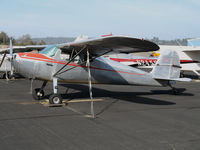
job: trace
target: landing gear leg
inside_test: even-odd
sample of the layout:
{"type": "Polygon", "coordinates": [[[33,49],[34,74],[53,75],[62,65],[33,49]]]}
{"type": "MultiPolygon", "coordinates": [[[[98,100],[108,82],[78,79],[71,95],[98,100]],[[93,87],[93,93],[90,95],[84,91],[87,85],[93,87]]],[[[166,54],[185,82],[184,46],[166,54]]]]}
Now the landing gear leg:
{"type": "Polygon", "coordinates": [[[57,94],[58,85],[57,82],[57,78],[54,77],[53,80],[53,93],[54,94],[50,95],[49,99],[49,103],[52,104],[62,104],[63,99],[62,98],[60,94],[57,94]]]}
{"type": "Polygon", "coordinates": [[[45,87],[47,83],[47,81],[44,81],[41,87],[42,88],[37,88],[32,91],[32,95],[35,100],[42,100],[40,99],[44,98],[44,90],[43,90],[45,87]]]}

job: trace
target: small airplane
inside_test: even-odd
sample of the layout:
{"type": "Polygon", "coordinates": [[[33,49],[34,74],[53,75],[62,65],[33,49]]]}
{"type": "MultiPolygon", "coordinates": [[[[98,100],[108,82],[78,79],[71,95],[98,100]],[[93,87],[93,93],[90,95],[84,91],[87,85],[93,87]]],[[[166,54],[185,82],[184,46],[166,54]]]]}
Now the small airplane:
{"type": "Polygon", "coordinates": [[[4,48],[0,49],[0,62],[3,62],[0,65],[0,79],[8,79],[13,78],[12,73],[13,75],[12,69],[10,63],[10,54],[8,53],[11,47],[14,53],[25,52],[38,52],[48,46],[46,45],[34,45],[18,46],[12,46],[12,42],[10,42],[10,46],[9,46],[6,48],[4,48]]]}
{"type": "Polygon", "coordinates": [[[171,46],[159,45],[160,49],[157,53],[153,51],[150,56],[135,56],[132,54],[117,54],[107,55],[110,59],[124,64],[127,65],[140,68],[150,68],[152,69],[161,53],[170,49],[171,49],[175,50],[178,54],[180,58],[181,72],[182,77],[184,72],[185,71],[189,71],[193,72],[197,75],[200,76],[200,73],[197,71],[200,71],[200,47],[182,46],[171,46]]]}
{"type": "MultiPolygon", "coordinates": [[[[89,83],[91,89],[91,84],[104,84],[127,85],[159,86],[170,86],[175,95],[179,93],[178,89],[172,87],[172,84],[177,81],[184,81],[188,82],[192,80],[188,78],[179,78],[180,74],[180,61],[177,52],[170,50],[162,54],[157,61],[156,65],[150,73],[144,71],[140,69],[134,68],[109,59],[102,56],[110,52],[121,53],[146,52],[159,49],[159,46],[149,41],[141,39],[138,39],[126,36],[110,36],[108,37],[103,37],[95,39],[85,39],[81,40],[81,38],[72,42],[48,46],[38,53],[12,53],[12,47],[9,52],[11,56],[10,61],[15,73],[19,73],[28,78],[42,80],[43,82],[42,86],[33,90],[32,94],[34,99],[39,100],[44,97],[44,89],[48,81],[53,81],[53,94],[50,95],[49,100],[50,104],[62,104],[62,98],[60,94],[58,94],[58,82],[77,83],[89,83]]],[[[90,97],[92,97],[91,92],[90,93],[90,97]]]]}

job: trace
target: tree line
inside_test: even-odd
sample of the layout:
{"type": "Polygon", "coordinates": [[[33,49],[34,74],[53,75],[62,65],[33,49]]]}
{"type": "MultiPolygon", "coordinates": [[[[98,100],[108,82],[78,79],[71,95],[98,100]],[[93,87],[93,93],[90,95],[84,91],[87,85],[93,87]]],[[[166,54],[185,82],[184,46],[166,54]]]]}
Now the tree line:
{"type": "Polygon", "coordinates": [[[180,39],[170,40],[161,40],[157,37],[153,37],[152,39],[146,39],[149,40],[159,45],[171,45],[186,46],[187,45],[187,41],[189,38],[180,39]]]}
{"type": "Polygon", "coordinates": [[[30,35],[28,34],[23,35],[20,37],[16,39],[12,37],[10,37],[6,34],[8,33],[2,32],[0,34],[0,44],[3,45],[9,45],[10,39],[12,39],[13,46],[14,45],[23,45],[21,46],[26,45],[45,45],[46,43],[42,40],[38,42],[36,42],[32,40],[30,35]]]}
{"type": "MultiPolygon", "coordinates": [[[[9,44],[10,38],[12,39],[14,45],[23,45],[21,46],[26,45],[44,45],[46,44],[46,41],[42,40],[37,41],[33,41],[33,40],[29,34],[23,35],[20,37],[16,39],[12,37],[10,37],[4,32],[1,32],[0,35],[0,45],[7,45],[9,44]]],[[[187,41],[186,37],[185,39],[166,40],[161,40],[157,37],[153,37],[152,39],[145,39],[151,41],[159,45],[179,45],[183,46],[187,45],[187,41]]],[[[47,43],[54,43],[56,42],[52,40],[55,39],[54,37],[53,39],[49,39],[53,41],[48,41],[47,43]]],[[[57,43],[59,39],[58,37],[57,41],[57,43]]],[[[45,39],[44,37],[43,39],[45,39]]]]}

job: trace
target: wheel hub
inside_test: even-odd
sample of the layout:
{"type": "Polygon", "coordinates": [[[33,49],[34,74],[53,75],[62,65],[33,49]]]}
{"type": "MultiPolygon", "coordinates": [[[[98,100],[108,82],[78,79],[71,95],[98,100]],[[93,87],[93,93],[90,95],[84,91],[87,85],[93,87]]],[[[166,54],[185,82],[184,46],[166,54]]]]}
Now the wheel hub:
{"type": "Polygon", "coordinates": [[[55,104],[59,104],[60,100],[58,97],[55,97],[54,96],[53,101],[55,104]]]}

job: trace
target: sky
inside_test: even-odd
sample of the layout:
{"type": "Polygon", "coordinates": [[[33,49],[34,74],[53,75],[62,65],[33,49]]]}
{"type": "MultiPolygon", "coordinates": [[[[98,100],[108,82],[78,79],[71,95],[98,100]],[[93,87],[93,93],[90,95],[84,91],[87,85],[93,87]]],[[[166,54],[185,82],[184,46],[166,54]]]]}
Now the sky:
{"type": "Polygon", "coordinates": [[[181,38],[195,38],[200,37],[200,0],[0,0],[0,32],[4,31],[10,36],[17,38],[25,34],[29,34],[33,37],[75,37],[82,34],[92,37],[100,37],[101,35],[113,33],[115,35],[126,35],[141,38],[149,38],[158,37],[161,39],[167,40],[181,38]]]}

